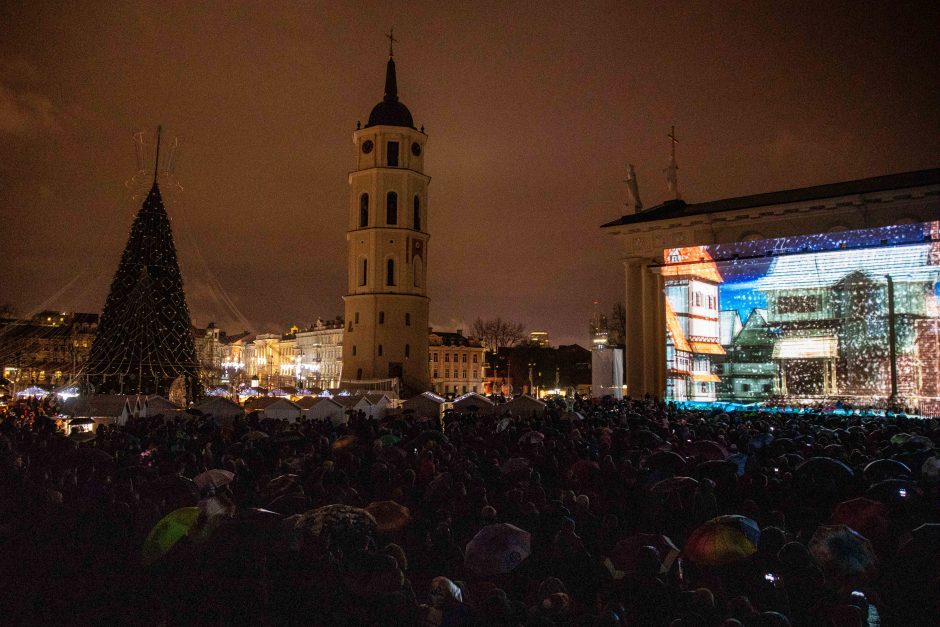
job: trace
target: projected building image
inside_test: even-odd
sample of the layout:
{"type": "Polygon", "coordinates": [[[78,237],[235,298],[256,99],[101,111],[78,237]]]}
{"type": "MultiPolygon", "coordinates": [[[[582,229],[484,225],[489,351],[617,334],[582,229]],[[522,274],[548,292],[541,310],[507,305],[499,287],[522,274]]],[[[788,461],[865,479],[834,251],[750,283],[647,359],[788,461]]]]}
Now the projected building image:
{"type": "Polygon", "coordinates": [[[938,278],[940,271],[940,222],[866,230],[665,250],[662,270],[666,300],[667,397],[674,400],[755,402],[776,399],[811,402],[845,400],[860,404],[892,399],[917,405],[935,405],[940,387],[940,308],[938,304],[938,278]]]}

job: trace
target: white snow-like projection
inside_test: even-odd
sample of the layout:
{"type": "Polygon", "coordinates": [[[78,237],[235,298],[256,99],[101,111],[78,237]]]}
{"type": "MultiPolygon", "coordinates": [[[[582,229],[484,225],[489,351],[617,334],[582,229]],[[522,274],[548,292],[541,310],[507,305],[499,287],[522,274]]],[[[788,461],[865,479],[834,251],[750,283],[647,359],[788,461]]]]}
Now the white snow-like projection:
{"type": "Polygon", "coordinates": [[[889,402],[922,409],[940,407],[940,221],[826,234],[664,250],[665,301],[667,334],[667,396],[670,400],[751,402],[883,404],[889,402]]]}

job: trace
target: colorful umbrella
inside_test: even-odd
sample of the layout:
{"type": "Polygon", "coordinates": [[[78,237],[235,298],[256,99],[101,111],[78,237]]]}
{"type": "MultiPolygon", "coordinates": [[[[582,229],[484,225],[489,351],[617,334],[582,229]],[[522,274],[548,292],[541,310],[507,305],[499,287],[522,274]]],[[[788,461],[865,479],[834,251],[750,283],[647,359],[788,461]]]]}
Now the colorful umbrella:
{"type": "Polygon", "coordinates": [[[388,533],[400,531],[406,527],[411,520],[410,510],[396,502],[391,500],[372,502],[364,509],[371,514],[376,521],[378,531],[388,533]]]}
{"type": "Polygon", "coordinates": [[[333,504],[320,507],[300,515],[295,522],[295,527],[310,535],[317,537],[327,536],[331,541],[362,548],[366,540],[377,528],[377,523],[373,515],[364,509],[341,504],[333,504]]]}
{"type": "Polygon", "coordinates": [[[466,545],[464,558],[465,564],[472,571],[480,575],[487,576],[505,574],[513,570],[531,554],[531,535],[527,532],[506,522],[487,526],[480,530],[466,545]]]}
{"type": "Polygon", "coordinates": [[[233,482],[235,477],[234,473],[230,471],[219,469],[211,469],[196,476],[193,480],[196,485],[202,490],[222,487],[233,482]]]}
{"type": "Polygon", "coordinates": [[[882,546],[888,540],[889,528],[889,508],[881,502],[862,497],[845,501],[837,505],[830,519],[833,525],[845,525],[858,532],[865,537],[870,539],[877,545],[882,546]]]}
{"type": "Polygon", "coordinates": [[[339,438],[332,443],[331,448],[334,450],[341,450],[353,446],[357,441],[356,436],[352,435],[347,435],[339,438]]]}
{"type": "Polygon", "coordinates": [[[808,547],[810,553],[824,571],[840,578],[856,578],[867,579],[877,570],[877,558],[869,540],[847,526],[841,525],[819,526],[810,541],[808,547]]]}
{"type": "Polygon", "coordinates": [[[724,515],[710,520],[693,531],[686,542],[683,552],[692,562],[704,566],[717,566],[734,563],[756,553],[761,531],[755,521],[739,515],[724,515]]]}
{"type": "Polygon", "coordinates": [[[392,434],[385,434],[379,438],[383,445],[388,446],[392,446],[397,444],[402,441],[399,436],[392,434]]]}
{"type": "Polygon", "coordinates": [[[665,573],[669,571],[679,554],[679,550],[669,538],[663,535],[647,533],[639,533],[620,541],[611,552],[610,559],[616,569],[625,573],[632,573],[636,571],[638,557],[642,547],[651,546],[657,550],[661,559],[661,566],[660,573],[665,573]]]}
{"type": "Polygon", "coordinates": [[[145,540],[142,550],[142,560],[145,565],[149,565],[164,555],[181,539],[189,534],[199,519],[200,511],[199,507],[185,507],[173,511],[160,520],[152,529],[145,540]]]}

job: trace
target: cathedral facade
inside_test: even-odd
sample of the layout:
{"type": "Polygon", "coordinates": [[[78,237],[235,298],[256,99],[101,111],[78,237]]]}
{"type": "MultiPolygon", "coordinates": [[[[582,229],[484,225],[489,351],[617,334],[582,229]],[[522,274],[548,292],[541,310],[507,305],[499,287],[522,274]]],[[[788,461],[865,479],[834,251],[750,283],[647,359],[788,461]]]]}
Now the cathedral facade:
{"type": "Polygon", "coordinates": [[[357,168],[348,176],[350,186],[347,239],[348,286],[345,298],[345,323],[343,343],[343,382],[398,378],[405,393],[419,393],[429,389],[428,353],[429,301],[426,293],[427,277],[428,212],[427,189],[430,179],[423,171],[427,135],[416,129],[410,111],[398,98],[395,59],[390,55],[387,65],[384,99],[372,109],[367,125],[354,131],[353,140],[357,153],[357,168]]]}

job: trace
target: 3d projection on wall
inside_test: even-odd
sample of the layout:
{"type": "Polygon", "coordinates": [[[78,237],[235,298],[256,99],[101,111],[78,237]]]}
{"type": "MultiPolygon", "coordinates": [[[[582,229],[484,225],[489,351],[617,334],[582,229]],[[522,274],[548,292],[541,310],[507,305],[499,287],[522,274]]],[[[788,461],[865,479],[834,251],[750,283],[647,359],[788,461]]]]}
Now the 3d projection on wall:
{"type": "Polygon", "coordinates": [[[790,401],[844,401],[860,404],[900,398],[912,406],[934,402],[940,394],[940,221],[816,235],[664,250],[663,272],[665,281],[667,339],[667,397],[673,400],[750,402],[783,399],[790,401]]]}

